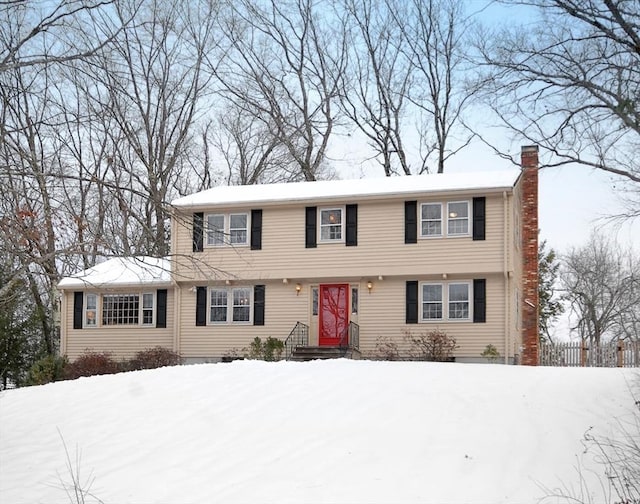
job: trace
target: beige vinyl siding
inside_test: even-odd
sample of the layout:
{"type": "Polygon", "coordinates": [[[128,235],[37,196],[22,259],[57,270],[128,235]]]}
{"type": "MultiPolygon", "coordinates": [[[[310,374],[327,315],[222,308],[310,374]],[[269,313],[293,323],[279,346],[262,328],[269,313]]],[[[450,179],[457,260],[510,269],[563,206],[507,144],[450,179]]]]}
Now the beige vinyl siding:
{"type": "MultiPolygon", "coordinates": [[[[202,253],[192,253],[191,214],[174,217],[173,229],[177,234],[176,280],[233,278],[248,279],[319,278],[327,276],[360,278],[382,275],[440,274],[444,272],[451,274],[489,273],[503,270],[503,202],[501,194],[492,194],[486,198],[486,241],[473,241],[471,236],[443,238],[419,238],[417,244],[404,244],[404,200],[364,201],[344,201],[344,205],[358,202],[358,246],[346,247],[344,243],[318,243],[317,248],[305,248],[305,205],[263,207],[262,250],[252,251],[249,246],[237,247],[206,247],[202,253]]],[[[472,197],[451,196],[447,198],[429,198],[418,202],[440,202],[468,200],[472,212],[472,197]]],[[[241,209],[215,209],[216,212],[238,211],[241,209]]]]}
{"type": "MultiPolygon", "coordinates": [[[[174,304],[173,300],[174,294],[172,289],[168,289],[167,296],[167,328],[157,328],[153,326],[114,326],[77,329],[73,329],[74,292],[70,290],[64,292],[64,339],[62,351],[72,361],[86,351],[109,352],[117,359],[127,359],[132,357],[136,352],[153,347],[160,346],[173,350],[173,326],[174,322],[173,311],[174,304]]],[[[105,293],[109,294],[143,292],[138,287],[129,289],[104,291],[91,291],[97,294],[105,293]]],[[[156,288],[145,288],[144,292],[155,292],[156,288]]]]}
{"type": "MultiPolygon", "coordinates": [[[[486,323],[480,323],[451,321],[433,322],[420,322],[416,324],[405,324],[405,303],[406,280],[430,281],[435,282],[442,280],[437,278],[421,277],[376,282],[370,294],[362,293],[360,297],[360,351],[367,357],[375,354],[377,339],[382,338],[392,338],[405,353],[407,349],[404,339],[405,332],[410,331],[415,335],[428,332],[434,329],[445,331],[448,335],[454,337],[459,347],[455,352],[456,357],[479,358],[486,345],[493,344],[501,354],[505,355],[503,323],[505,314],[503,301],[504,281],[500,275],[483,276],[486,280],[486,323]]],[[[447,281],[474,280],[470,277],[449,277],[447,281]]]]}
{"type": "MultiPolygon", "coordinates": [[[[308,303],[309,289],[306,285],[297,296],[294,283],[284,284],[280,281],[267,283],[265,287],[265,326],[237,323],[209,324],[209,298],[207,298],[207,326],[196,326],[196,294],[188,289],[184,290],[182,294],[180,346],[181,356],[188,358],[217,358],[234,354],[241,356],[255,337],[266,338],[270,336],[284,341],[298,320],[308,324],[308,303]]],[[[209,284],[207,288],[216,287],[225,287],[224,284],[209,284]]],[[[239,282],[232,287],[253,286],[239,282]]]]}
{"type": "MultiPolygon", "coordinates": [[[[492,343],[503,356],[505,352],[503,324],[505,311],[503,305],[504,283],[501,275],[486,276],[487,284],[487,323],[459,322],[449,322],[405,324],[406,311],[405,288],[407,278],[373,280],[373,288],[369,294],[366,282],[350,281],[351,286],[360,286],[358,322],[360,327],[360,347],[364,357],[372,357],[375,352],[376,341],[380,337],[391,337],[402,347],[404,332],[408,330],[416,334],[438,328],[456,339],[460,348],[454,354],[459,357],[479,358],[486,345],[492,343]]],[[[284,341],[298,320],[311,326],[311,283],[302,284],[301,294],[296,295],[295,284],[272,283],[266,284],[265,299],[265,326],[229,324],[200,327],[195,326],[195,294],[187,290],[183,291],[182,325],[180,351],[183,358],[217,359],[227,355],[241,355],[255,337],[275,337],[284,341]]],[[[450,277],[450,281],[471,281],[477,277],[450,277]]],[[[317,333],[309,335],[311,345],[317,344],[317,333]]],[[[438,281],[433,277],[419,277],[419,281],[438,281]]]]}

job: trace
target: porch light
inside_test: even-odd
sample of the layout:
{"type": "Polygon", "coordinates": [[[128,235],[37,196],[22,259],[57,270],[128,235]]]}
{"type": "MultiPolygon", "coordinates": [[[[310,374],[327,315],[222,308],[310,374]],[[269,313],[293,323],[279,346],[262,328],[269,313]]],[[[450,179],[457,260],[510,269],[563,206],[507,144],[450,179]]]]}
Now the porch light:
{"type": "Polygon", "coordinates": [[[366,285],[368,290],[370,294],[373,287],[373,282],[369,280],[366,285]]]}
{"type": "Polygon", "coordinates": [[[301,291],[302,287],[300,283],[297,283],[295,287],[296,293],[296,295],[299,295],[301,291]]]}

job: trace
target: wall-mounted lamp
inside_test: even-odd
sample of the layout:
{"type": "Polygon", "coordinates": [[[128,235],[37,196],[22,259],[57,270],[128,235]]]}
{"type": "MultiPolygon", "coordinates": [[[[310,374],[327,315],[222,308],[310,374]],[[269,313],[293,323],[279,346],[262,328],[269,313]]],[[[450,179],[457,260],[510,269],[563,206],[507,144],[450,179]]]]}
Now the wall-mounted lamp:
{"type": "Polygon", "coordinates": [[[445,280],[449,277],[448,276],[447,273],[443,273],[442,275],[442,279],[445,280]]]}
{"type": "Polygon", "coordinates": [[[296,293],[296,295],[299,295],[302,289],[302,287],[300,283],[297,283],[295,287],[296,293]]]}
{"type": "Polygon", "coordinates": [[[231,284],[231,280],[227,279],[226,278],[225,283],[226,285],[230,285],[231,284]]]}
{"type": "Polygon", "coordinates": [[[191,291],[189,292],[195,293],[197,292],[197,288],[196,286],[192,286],[189,290],[191,291]]]}
{"type": "Polygon", "coordinates": [[[288,282],[289,282],[287,278],[283,278],[282,282],[284,283],[282,284],[288,284],[288,282]]]}
{"type": "Polygon", "coordinates": [[[378,278],[379,281],[382,281],[383,280],[383,276],[381,275],[379,275],[378,278]]]}
{"type": "Polygon", "coordinates": [[[373,282],[369,280],[366,285],[369,292],[370,294],[373,287],[373,282]]]}

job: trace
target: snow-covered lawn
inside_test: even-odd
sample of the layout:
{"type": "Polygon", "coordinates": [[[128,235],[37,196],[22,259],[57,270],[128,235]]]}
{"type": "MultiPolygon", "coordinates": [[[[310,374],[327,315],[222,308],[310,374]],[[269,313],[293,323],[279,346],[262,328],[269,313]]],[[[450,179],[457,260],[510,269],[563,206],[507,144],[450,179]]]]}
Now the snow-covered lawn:
{"type": "Polygon", "coordinates": [[[70,503],[62,486],[71,482],[62,437],[74,465],[78,456],[81,483],[94,479],[90,492],[106,504],[314,503],[535,503],[545,496],[544,487],[578,486],[578,466],[593,492],[599,491],[601,468],[584,452],[581,441],[586,430],[603,435],[615,434],[616,419],[627,419],[635,409],[630,389],[636,378],[635,370],[538,368],[492,365],[380,362],[337,360],[302,363],[239,361],[228,364],[196,365],[95,377],[0,393],[0,500],[3,504],[70,503]]]}

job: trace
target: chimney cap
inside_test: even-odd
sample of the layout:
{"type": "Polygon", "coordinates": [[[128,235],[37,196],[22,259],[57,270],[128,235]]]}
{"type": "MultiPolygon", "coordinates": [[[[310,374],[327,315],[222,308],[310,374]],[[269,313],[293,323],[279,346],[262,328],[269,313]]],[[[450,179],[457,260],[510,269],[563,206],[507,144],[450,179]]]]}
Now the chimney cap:
{"type": "Polygon", "coordinates": [[[538,145],[526,145],[521,147],[521,151],[522,153],[529,152],[538,152],[538,145]]]}

